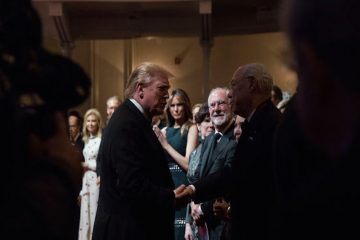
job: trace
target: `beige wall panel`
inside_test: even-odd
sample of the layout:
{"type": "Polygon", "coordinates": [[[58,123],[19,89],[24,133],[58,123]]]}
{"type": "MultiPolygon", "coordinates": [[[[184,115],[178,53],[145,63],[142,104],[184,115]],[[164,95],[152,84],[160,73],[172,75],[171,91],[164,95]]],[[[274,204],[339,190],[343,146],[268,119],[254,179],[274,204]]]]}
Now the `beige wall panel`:
{"type": "Polygon", "coordinates": [[[212,52],[212,66],[212,77],[210,81],[210,88],[217,86],[228,86],[234,72],[238,66],[253,62],[257,62],[265,64],[272,75],[274,80],[274,84],[278,85],[284,91],[289,91],[290,93],[294,93],[296,88],[296,80],[295,75],[290,72],[285,65],[282,58],[282,52],[286,47],[286,42],[283,33],[268,33],[266,34],[257,34],[240,36],[224,37],[219,37],[215,39],[215,43],[212,52]]]}
{"type": "MultiPolygon", "coordinates": [[[[75,62],[81,65],[90,78],[91,78],[91,68],[90,47],[90,41],[76,41],[75,44],[75,48],[73,49],[71,59],[75,62]]],[[[89,96],[88,99],[78,106],[76,108],[83,116],[87,110],[91,107],[91,96],[89,96]]]]}
{"type": "Polygon", "coordinates": [[[201,95],[202,77],[201,75],[202,51],[197,38],[142,38],[134,41],[134,66],[136,66],[142,62],[149,61],[157,63],[164,67],[174,75],[174,78],[170,79],[171,88],[170,91],[176,88],[182,88],[187,92],[193,104],[201,100],[201,95]],[[175,58],[181,61],[175,64],[175,58]]]}
{"type": "Polygon", "coordinates": [[[92,106],[98,109],[102,115],[103,119],[106,120],[106,101],[109,96],[117,95],[121,98],[123,98],[123,86],[124,78],[123,74],[124,54],[123,41],[119,40],[111,40],[105,41],[93,41],[92,48],[93,67],[92,71],[94,86],[92,100],[92,106]]]}
{"type": "Polygon", "coordinates": [[[202,100],[201,92],[202,80],[201,72],[202,74],[202,50],[199,44],[198,38],[161,38],[154,37],[150,38],[142,38],[134,40],[133,44],[134,52],[134,67],[145,61],[149,61],[157,63],[163,66],[172,73],[175,77],[170,80],[171,87],[170,91],[177,88],[182,88],[188,93],[192,104],[202,100]],[[179,64],[175,64],[175,58],[180,60],[179,64]]]}
{"type": "MultiPolygon", "coordinates": [[[[211,50],[210,59],[210,72],[209,89],[218,86],[228,86],[233,73],[239,65],[254,62],[260,62],[265,64],[274,78],[274,83],[292,94],[296,89],[296,75],[288,70],[282,60],[282,53],[287,45],[283,33],[267,33],[250,35],[218,37],[214,39],[214,45],[211,50]]],[[[177,38],[167,38],[150,37],[133,39],[131,43],[131,58],[129,61],[133,68],[142,62],[147,61],[158,63],[170,71],[175,77],[170,80],[172,90],[176,88],[181,88],[188,92],[192,104],[202,102],[202,91],[203,81],[202,72],[203,50],[197,37],[177,38]],[[175,62],[176,58],[180,62],[175,62]]],[[[92,78],[93,91],[91,97],[83,104],[77,108],[83,115],[89,107],[98,108],[105,119],[106,115],[105,101],[109,96],[118,95],[122,98],[127,77],[124,77],[124,40],[98,40],[96,41],[77,41],[72,54],[72,59],[83,66],[92,78]]],[[[58,43],[53,41],[46,41],[46,47],[53,52],[61,52],[58,43]]]]}

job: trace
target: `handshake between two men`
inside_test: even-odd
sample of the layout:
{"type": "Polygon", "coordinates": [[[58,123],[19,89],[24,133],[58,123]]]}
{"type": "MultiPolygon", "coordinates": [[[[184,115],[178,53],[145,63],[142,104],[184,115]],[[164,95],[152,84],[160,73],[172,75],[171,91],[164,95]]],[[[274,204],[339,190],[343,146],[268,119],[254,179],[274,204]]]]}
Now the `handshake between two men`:
{"type": "Polygon", "coordinates": [[[176,208],[180,208],[186,206],[186,204],[190,202],[192,197],[194,193],[194,189],[190,185],[186,186],[183,184],[179,186],[174,190],[175,196],[175,206],[176,208]]]}

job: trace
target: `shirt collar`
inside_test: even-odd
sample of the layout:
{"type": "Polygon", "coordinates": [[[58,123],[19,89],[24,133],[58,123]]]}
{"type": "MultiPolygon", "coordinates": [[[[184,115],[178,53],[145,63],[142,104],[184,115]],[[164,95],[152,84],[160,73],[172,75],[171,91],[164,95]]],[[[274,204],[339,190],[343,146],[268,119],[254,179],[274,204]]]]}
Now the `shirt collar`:
{"type": "Polygon", "coordinates": [[[129,100],[135,105],[142,114],[144,114],[145,117],[144,109],[143,108],[135,99],[131,98],[129,100]]]}
{"type": "Polygon", "coordinates": [[[225,129],[221,132],[216,129],[215,130],[215,134],[218,133],[220,133],[222,137],[224,134],[224,132],[225,134],[232,125],[234,121],[233,117],[232,119],[228,124],[225,129]]]}

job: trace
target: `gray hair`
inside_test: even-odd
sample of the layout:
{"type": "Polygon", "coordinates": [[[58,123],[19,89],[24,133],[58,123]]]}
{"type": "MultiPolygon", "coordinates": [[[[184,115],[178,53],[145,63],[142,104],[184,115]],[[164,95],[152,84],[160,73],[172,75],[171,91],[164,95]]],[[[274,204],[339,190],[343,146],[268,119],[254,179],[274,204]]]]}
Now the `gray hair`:
{"type": "Polygon", "coordinates": [[[119,96],[115,95],[110,97],[109,97],[106,102],[107,106],[108,105],[110,101],[118,101],[121,105],[122,101],[119,96]]]}
{"type": "Polygon", "coordinates": [[[226,97],[228,101],[229,104],[230,101],[229,96],[229,92],[230,92],[229,88],[225,87],[216,87],[212,89],[211,90],[208,96],[208,100],[207,102],[209,107],[210,105],[210,101],[209,103],[210,96],[214,93],[212,92],[219,91],[224,91],[226,93],[226,97]]]}
{"type": "Polygon", "coordinates": [[[271,97],[271,92],[273,84],[273,80],[272,77],[268,71],[263,64],[257,63],[250,63],[252,64],[247,64],[242,67],[243,78],[252,78],[254,81],[255,86],[256,84],[256,92],[263,96],[270,97],[271,97]]]}
{"type": "Polygon", "coordinates": [[[134,96],[136,90],[136,86],[138,83],[144,85],[145,87],[151,84],[152,81],[154,77],[158,76],[164,78],[168,78],[173,77],[173,75],[162,67],[156,64],[148,62],[145,62],[136,67],[130,75],[127,82],[127,86],[124,94],[125,98],[130,98],[134,96]]]}

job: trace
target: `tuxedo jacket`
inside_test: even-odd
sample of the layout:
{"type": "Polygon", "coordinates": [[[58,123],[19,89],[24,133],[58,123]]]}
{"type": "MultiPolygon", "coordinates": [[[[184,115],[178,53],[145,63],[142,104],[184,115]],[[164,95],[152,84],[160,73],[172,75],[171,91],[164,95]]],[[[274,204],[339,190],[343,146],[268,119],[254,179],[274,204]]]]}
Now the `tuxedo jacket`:
{"type": "Polygon", "coordinates": [[[267,229],[269,209],[272,204],[273,199],[272,190],[272,149],[274,133],[277,126],[280,120],[281,112],[274,106],[270,100],[267,100],[256,109],[251,119],[247,124],[243,125],[243,131],[236,149],[235,158],[231,167],[226,167],[221,170],[216,172],[194,184],[196,191],[194,198],[195,202],[200,201],[229,193],[231,201],[231,211],[232,233],[233,239],[262,239],[266,233],[265,228],[267,229]]]}
{"type": "Polygon", "coordinates": [[[168,168],[163,149],[150,126],[151,121],[145,118],[130,100],[126,100],[114,113],[105,130],[99,152],[102,161],[100,190],[98,207],[94,227],[93,239],[121,239],[126,240],[130,239],[143,240],[160,239],[169,240],[174,239],[174,185],[168,168]]]}

